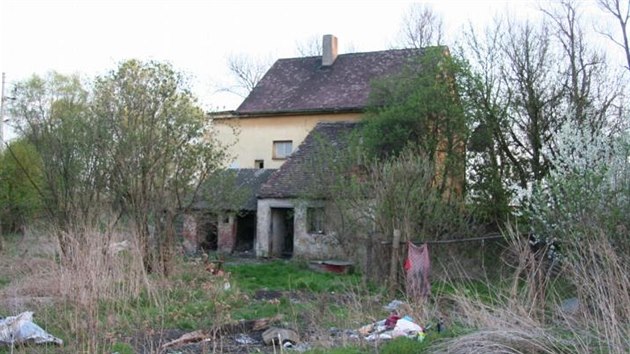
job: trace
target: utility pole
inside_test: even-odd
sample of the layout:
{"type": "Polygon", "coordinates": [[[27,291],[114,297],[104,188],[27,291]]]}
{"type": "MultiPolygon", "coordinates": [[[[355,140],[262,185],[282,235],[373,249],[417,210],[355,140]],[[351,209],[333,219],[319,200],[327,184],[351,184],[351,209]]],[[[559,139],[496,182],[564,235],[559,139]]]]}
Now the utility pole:
{"type": "Polygon", "coordinates": [[[6,73],[2,72],[1,84],[0,103],[0,153],[4,148],[5,144],[4,135],[4,124],[7,119],[5,121],[5,100],[8,99],[15,100],[15,97],[9,97],[5,96],[5,89],[6,73]]]}
{"type": "Polygon", "coordinates": [[[0,99],[0,150],[1,152],[4,148],[4,114],[5,92],[5,79],[6,75],[3,71],[2,74],[1,90],[0,99]]]}

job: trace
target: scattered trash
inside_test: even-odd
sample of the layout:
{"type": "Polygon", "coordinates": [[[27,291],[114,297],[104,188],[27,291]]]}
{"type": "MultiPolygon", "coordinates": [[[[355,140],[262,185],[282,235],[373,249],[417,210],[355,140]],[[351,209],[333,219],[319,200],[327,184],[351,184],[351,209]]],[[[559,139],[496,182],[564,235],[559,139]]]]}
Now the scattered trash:
{"type": "Polygon", "coordinates": [[[396,325],[398,320],[401,318],[398,314],[394,313],[395,314],[391,314],[385,321],[385,325],[386,329],[390,330],[395,328],[396,325]]]}
{"type": "Polygon", "coordinates": [[[124,241],[111,243],[109,246],[109,252],[114,255],[115,255],[123,251],[130,250],[131,246],[128,240],[122,240],[124,241]]]}
{"type": "Polygon", "coordinates": [[[389,304],[384,306],[383,308],[388,311],[390,312],[395,311],[399,311],[403,305],[405,305],[407,304],[403,301],[398,300],[394,300],[389,303],[389,304]]]}
{"type": "Polygon", "coordinates": [[[28,311],[15,316],[10,316],[0,320],[0,344],[22,344],[29,343],[42,344],[51,343],[59,345],[63,345],[63,341],[60,339],[51,335],[33,322],[33,312],[28,311]]]}
{"type": "Polygon", "coordinates": [[[313,347],[311,344],[304,342],[291,346],[292,351],[294,351],[302,353],[313,349],[313,347]]]}
{"type": "Polygon", "coordinates": [[[299,338],[298,334],[294,331],[289,329],[284,329],[275,327],[271,327],[262,333],[263,341],[266,345],[270,345],[279,344],[283,345],[287,342],[291,342],[293,346],[299,342],[299,338]]]}
{"type": "MultiPolygon", "coordinates": [[[[212,329],[213,330],[198,330],[184,334],[178,338],[162,345],[161,350],[187,345],[192,343],[209,342],[218,336],[242,334],[246,331],[257,331],[269,328],[270,323],[279,322],[284,317],[281,315],[276,315],[276,316],[251,320],[244,320],[227,323],[212,329]]],[[[247,341],[246,337],[255,342],[247,344],[254,344],[256,341],[246,335],[242,335],[241,337],[237,336],[234,341],[240,340],[247,341]]]]}
{"type": "Polygon", "coordinates": [[[577,314],[580,308],[580,302],[578,298],[572,297],[573,298],[564,299],[560,305],[560,310],[562,314],[567,315],[573,315],[577,314]]]}
{"type": "Polygon", "coordinates": [[[223,266],[224,260],[218,259],[216,260],[206,260],[206,264],[205,269],[208,272],[213,275],[219,276],[223,276],[225,273],[224,269],[223,271],[223,266]]]}
{"type": "Polygon", "coordinates": [[[192,343],[202,342],[206,342],[211,340],[209,333],[202,330],[198,330],[196,331],[187,333],[181,336],[177,339],[173,340],[162,345],[160,349],[163,350],[167,348],[177,347],[185,345],[192,343]]]}
{"type": "Polygon", "coordinates": [[[240,344],[248,345],[251,344],[255,344],[257,341],[246,334],[241,334],[243,333],[239,334],[235,337],[235,341],[240,344]]]}
{"type": "Polygon", "coordinates": [[[363,327],[358,331],[363,334],[367,332],[366,341],[390,339],[400,337],[415,338],[419,340],[423,340],[425,336],[423,328],[406,317],[396,320],[394,327],[387,327],[387,320],[380,321],[376,323],[370,328],[363,327]]]}
{"type": "Polygon", "coordinates": [[[411,317],[407,315],[401,316],[401,310],[409,310],[409,304],[399,300],[394,300],[383,308],[390,311],[390,315],[386,319],[370,324],[365,325],[357,330],[358,334],[364,337],[367,341],[390,339],[403,336],[409,338],[413,338],[422,341],[425,336],[425,328],[415,323],[411,317]]]}
{"type": "Polygon", "coordinates": [[[438,333],[440,333],[446,330],[446,327],[445,327],[443,318],[440,317],[438,320],[437,326],[436,328],[438,333]]]}

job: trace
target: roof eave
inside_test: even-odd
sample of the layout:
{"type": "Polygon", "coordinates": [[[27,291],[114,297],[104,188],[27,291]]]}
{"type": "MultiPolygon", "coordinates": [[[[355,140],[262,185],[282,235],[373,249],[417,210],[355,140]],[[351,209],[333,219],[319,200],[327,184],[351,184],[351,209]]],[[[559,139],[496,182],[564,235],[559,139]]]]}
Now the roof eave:
{"type": "Polygon", "coordinates": [[[251,112],[241,112],[235,111],[233,115],[229,116],[223,116],[214,119],[246,118],[264,117],[275,116],[309,115],[339,114],[344,113],[365,113],[365,107],[352,107],[350,108],[341,108],[319,109],[290,110],[267,111],[251,112]]]}

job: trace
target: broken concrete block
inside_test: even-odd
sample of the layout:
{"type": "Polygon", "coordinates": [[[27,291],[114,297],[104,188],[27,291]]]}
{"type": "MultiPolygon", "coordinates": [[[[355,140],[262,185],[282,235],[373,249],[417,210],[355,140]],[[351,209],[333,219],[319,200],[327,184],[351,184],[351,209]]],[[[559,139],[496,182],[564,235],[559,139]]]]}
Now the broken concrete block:
{"type": "Polygon", "coordinates": [[[262,333],[263,340],[266,345],[279,344],[283,344],[286,342],[290,342],[294,344],[299,343],[299,338],[298,334],[294,331],[289,329],[285,329],[272,327],[262,333]]]}

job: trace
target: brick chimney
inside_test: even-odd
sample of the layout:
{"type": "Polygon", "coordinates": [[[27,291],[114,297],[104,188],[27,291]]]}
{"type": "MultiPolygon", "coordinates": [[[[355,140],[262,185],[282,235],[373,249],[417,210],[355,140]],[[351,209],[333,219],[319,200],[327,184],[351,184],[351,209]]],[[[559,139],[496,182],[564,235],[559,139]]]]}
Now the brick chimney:
{"type": "Polygon", "coordinates": [[[322,66],[326,67],[328,66],[332,66],[338,54],[337,49],[337,37],[329,34],[323,36],[323,40],[322,43],[323,47],[322,54],[322,66]]]}

